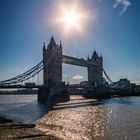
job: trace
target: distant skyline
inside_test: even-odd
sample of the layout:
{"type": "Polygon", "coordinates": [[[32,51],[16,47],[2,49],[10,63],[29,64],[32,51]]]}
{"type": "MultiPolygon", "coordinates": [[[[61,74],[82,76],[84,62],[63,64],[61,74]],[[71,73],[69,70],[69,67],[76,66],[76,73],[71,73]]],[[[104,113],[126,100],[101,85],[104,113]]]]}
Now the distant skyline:
{"type": "MultiPolygon", "coordinates": [[[[42,60],[42,54],[43,42],[48,44],[52,35],[54,36],[55,41],[59,44],[60,40],[62,40],[63,52],[64,54],[72,56],[86,59],[89,54],[90,57],[95,49],[100,55],[102,54],[104,62],[104,68],[109,75],[113,81],[117,81],[121,78],[127,78],[133,82],[140,84],[140,15],[140,1],[136,0],[78,0],[34,0],[1,0],[0,3],[0,81],[8,79],[13,77],[31,68],[35,65],[42,60]],[[58,7],[62,3],[66,10],[70,7],[73,2],[76,2],[78,7],[77,12],[85,13],[89,14],[89,17],[83,19],[84,24],[81,24],[82,33],[73,28],[69,28],[69,33],[63,34],[64,27],[62,23],[57,23],[53,24],[52,19],[57,19],[60,11],[58,7]]],[[[78,83],[82,80],[87,80],[87,70],[86,68],[74,66],[63,64],[63,79],[72,83],[78,83]]]]}

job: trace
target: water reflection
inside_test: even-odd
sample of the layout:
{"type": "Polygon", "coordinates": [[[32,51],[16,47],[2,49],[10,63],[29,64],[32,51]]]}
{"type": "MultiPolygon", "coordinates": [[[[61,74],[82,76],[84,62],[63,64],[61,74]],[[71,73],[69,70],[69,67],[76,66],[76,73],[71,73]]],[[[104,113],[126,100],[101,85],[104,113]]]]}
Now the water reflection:
{"type": "Polygon", "coordinates": [[[39,119],[40,118],[45,114],[46,114],[48,110],[47,105],[43,104],[39,104],[37,101],[37,96],[35,95],[4,95],[0,95],[1,97],[6,96],[3,98],[7,99],[5,101],[0,98],[0,116],[2,116],[12,120],[16,122],[32,123],[39,119]]]}
{"type": "Polygon", "coordinates": [[[133,101],[129,100],[131,98],[125,97],[122,98],[113,98],[110,100],[105,100],[104,103],[109,104],[114,104],[115,103],[128,105],[132,106],[132,105],[136,106],[134,105],[140,105],[135,102],[137,101],[133,101]]]}
{"type": "Polygon", "coordinates": [[[103,100],[85,99],[81,97],[77,96],[73,96],[69,102],[65,103],[60,103],[55,106],[53,110],[49,111],[44,117],[37,122],[37,128],[40,129],[46,133],[46,134],[53,135],[59,138],[67,140],[94,140],[113,140],[136,139],[140,137],[140,133],[139,134],[138,130],[140,131],[140,120],[139,115],[140,117],[139,109],[140,105],[138,101],[135,104],[135,99],[128,98],[130,99],[125,98],[121,99],[117,98],[107,100],[103,100]],[[138,114],[136,115],[133,114],[138,114]]]}
{"type": "Polygon", "coordinates": [[[73,97],[75,98],[74,101],[72,96],[72,100],[70,102],[66,103],[60,103],[56,105],[52,111],[51,111],[39,121],[38,122],[38,128],[42,130],[48,134],[54,135],[60,138],[69,139],[74,139],[72,140],[79,139],[87,139],[100,136],[100,137],[104,136],[104,130],[105,122],[103,119],[104,114],[105,112],[100,105],[102,104],[102,101],[95,100],[93,99],[81,100],[82,97],[73,97]]]}
{"type": "Polygon", "coordinates": [[[36,122],[37,128],[45,132],[46,134],[53,135],[61,139],[68,140],[122,140],[126,139],[131,140],[140,138],[140,97],[118,98],[107,99],[105,100],[86,99],[80,96],[72,96],[70,102],[60,103],[56,104],[53,109],[48,112],[47,106],[43,104],[39,104],[37,101],[37,96],[33,95],[26,95],[18,96],[20,95],[2,96],[0,94],[0,115],[2,115],[19,122],[36,122]]]}

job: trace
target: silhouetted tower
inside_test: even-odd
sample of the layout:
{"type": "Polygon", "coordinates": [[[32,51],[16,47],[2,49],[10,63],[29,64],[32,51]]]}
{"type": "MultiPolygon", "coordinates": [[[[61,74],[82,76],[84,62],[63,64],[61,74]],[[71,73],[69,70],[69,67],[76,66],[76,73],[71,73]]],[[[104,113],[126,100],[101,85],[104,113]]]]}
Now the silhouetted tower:
{"type": "Polygon", "coordinates": [[[91,59],[86,60],[92,63],[96,63],[98,65],[90,65],[88,68],[88,79],[89,85],[95,85],[99,86],[102,85],[102,74],[103,64],[103,60],[102,56],[98,56],[97,52],[95,50],[92,55],[91,59]]]}
{"type": "Polygon", "coordinates": [[[43,50],[43,62],[45,67],[44,70],[44,77],[43,75],[44,84],[47,84],[52,86],[55,85],[61,85],[62,81],[62,45],[60,40],[60,45],[56,44],[52,35],[50,42],[47,47],[47,50],[44,43],[43,50]]]}

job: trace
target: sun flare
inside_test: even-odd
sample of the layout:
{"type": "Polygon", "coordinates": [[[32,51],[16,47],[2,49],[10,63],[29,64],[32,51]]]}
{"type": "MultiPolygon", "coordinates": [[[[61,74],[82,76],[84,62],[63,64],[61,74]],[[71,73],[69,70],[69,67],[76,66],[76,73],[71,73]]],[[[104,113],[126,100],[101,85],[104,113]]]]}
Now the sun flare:
{"type": "Polygon", "coordinates": [[[82,27],[84,15],[83,15],[79,12],[77,11],[76,6],[77,5],[71,5],[73,6],[69,8],[65,7],[61,7],[61,12],[58,20],[62,25],[63,23],[63,27],[65,28],[64,30],[68,32],[69,30],[76,29],[77,31],[81,31],[82,29],[82,27]]]}
{"type": "Polygon", "coordinates": [[[81,34],[84,30],[85,25],[88,20],[88,19],[91,15],[89,14],[87,10],[83,10],[83,9],[80,5],[79,3],[64,3],[66,4],[59,3],[57,6],[56,11],[54,13],[55,15],[53,16],[52,23],[55,24],[56,27],[60,29],[61,27],[61,29],[64,34],[67,33],[74,33],[76,31],[80,32],[81,34]]]}
{"type": "Polygon", "coordinates": [[[76,26],[74,25],[78,23],[78,18],[76,14],[77,13],[72,12],[74,11],[68,11],[70,12],[66,12],[64,15],[63,19],[64,23],[68,25],[69,26],[76,26]]]}

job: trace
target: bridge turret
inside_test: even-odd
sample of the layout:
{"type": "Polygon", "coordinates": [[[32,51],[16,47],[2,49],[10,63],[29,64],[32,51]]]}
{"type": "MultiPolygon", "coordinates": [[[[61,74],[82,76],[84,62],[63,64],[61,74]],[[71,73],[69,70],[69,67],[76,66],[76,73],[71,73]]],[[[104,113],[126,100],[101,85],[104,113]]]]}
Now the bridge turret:
{"type": "Polygon", "coordinates": [[[100,57],[96,51],[94,51],[92,55],[91,59],[87,60],[90,61],[92,63],[97,64],[95,65],[90,65],[88,68],[88,77],[89,85],[97,85],[98,86],[102,85],[102,75],[103,63],[103,59],[101,55],[100,57]]]}
{"type": "Polygon", "coordinates": [[[61,84],[62,80],[62,45],[60,42],[60,46],[55,43],[54,38],[52,35],[50,42],[47,47],[47,50],[42,52],[46,52],[44,53],[43,54],[43,62],[49,63],[47,64],[49,65],[45,68],[44,69],[44,84],[58,85],[61,84]]]}

